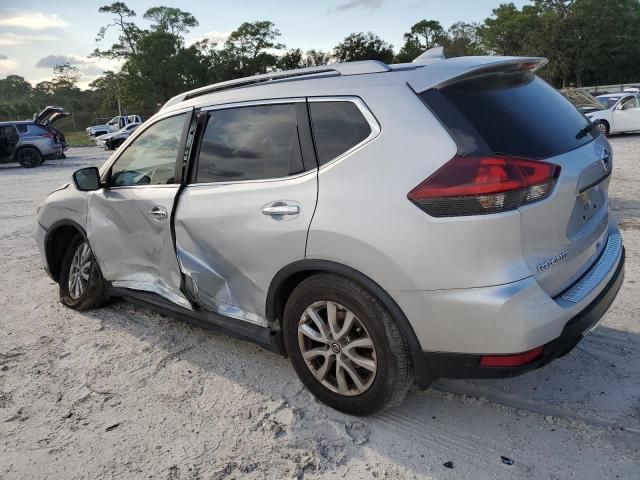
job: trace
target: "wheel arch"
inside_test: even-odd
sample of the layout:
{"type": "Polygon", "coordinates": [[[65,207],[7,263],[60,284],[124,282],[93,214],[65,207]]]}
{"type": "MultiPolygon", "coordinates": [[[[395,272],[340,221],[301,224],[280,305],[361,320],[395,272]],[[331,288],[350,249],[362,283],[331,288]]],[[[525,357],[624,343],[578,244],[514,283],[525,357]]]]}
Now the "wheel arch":
{"type": "Polygon", "coordinates": [[[76,234],[80,233],[87,240],[86,233],[80,224],[70,219],[65,219],[57,222],[50,226],[45,235],[44,240],[44,245],[47,265],[51,277],[57,282],[59,282],[62,263],[66,249],[66,246],[76,234]]]}
{"type": "Polygon", "coordinates": [[[26,148],[32,148],[36,150],[40,155],[43,159],[45,156],[42,151],[39,147],[33,144],[23,144],[25,145],[20,145],[14,150],[13,155],[14,158],[17,158],[18,153],[22,150],[26,148]]]}
{"type": "Polygon", "coordinates": [[[268,289],[265,310],[267,319],[274,324],[281,326],[283,312],[288,298],[298,284],[307,278],[319,273],[335,273],[358,283],[367,289],[379,299],[395,320],[404,338],[408,343],[410,353],[416,376],[416,382],[419,388],[424,389],[430,384],[433,378],[430,372],[415,332],[404,313],[395,301],[383,288],[370,278],[362,273],[350,267],[333,261],[308,259],[292,263],[281,269],[274,277],[268,289]]]}

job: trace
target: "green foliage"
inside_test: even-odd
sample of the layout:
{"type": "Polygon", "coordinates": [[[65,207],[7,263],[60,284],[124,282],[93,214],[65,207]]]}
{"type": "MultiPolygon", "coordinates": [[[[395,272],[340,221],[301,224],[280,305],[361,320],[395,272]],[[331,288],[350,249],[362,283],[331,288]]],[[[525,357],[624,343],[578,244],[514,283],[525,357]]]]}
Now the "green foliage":
{"type": "Polygon", "coordinates": [[[348,36],[339,44],[334,48],[333,53],[334,58],[340,62],[345,62],[365,60],[376,60],[387,63],[391,63],[394,57],[393,46],[383,40],[372,32],[364,33],[354,33],[348,36]]]}
{"type": "Polygon", "coordinates": [[[410,62],[426,50],[435,46],[443,46],[447,57],[490,54],[548,57],[550,63],[540,73],[557,87],[573,85],[623,83],[640,81],[640,2],[633,0],[534,0],[520,9],[512,3],[499,4],[481,24],[458,22],[446,29],[436,20],[424,19],[414,24],[404,36],[404,43],[395,57],[392,46],[373,33],[352,33],[330,51],[289,49],[279,42],[280,32],[271,21],[244,22],[232,33],[222,46],[203,39],[187,47],[184,36],[199,23],[193,15],[178,8],[161,6],[149,8],[142,17],[147,23],[146,29],[136,24],[136,13],[122,1],[100,7],[98,11],[110,17],[109,23],[99,30],[96,42],[103,43],[110,32],[116,34],[116,40],[109,48],[95,50],[93,56],[122,60],[122,66],[119,72],[108,71],[91,83],[89,90],[81,91],[77,86],[79,70],[68,64],[55,66],[51,79],[33,86],[20,76],[12,75],[0,80],[0,119],[29,118],[46,105],[60,105],[73,113],[80,128],[97,116],[112,116],[117,112],[118,100],[131,113],[150,114],[171,97],[186,90],[221,81],[268,72],[359,60],[377,60],[387,63],[410,62]]]}
{"type": "Polygon", "coordinates": [[[410,32],[404,33],[404,38],[405,42],[403,46],[396,57],[396,62],[400,63],[411,62],[423,52],[436,46],[441,46],[445,37],[445,31],[439,22],[434,20],[422,20],[411,27],[410,32]]]}
{"type": "Polygon", "coordinates": [[[119,33],[118,42],[113,44],[109,49],[105,50],[95,49],[92,55],[96,57],[109,58],[113,59],[118,58],[127,58],[132,54],[136,52],[136,45],[142,34],[142,30],[137,27],[134,23],[127,20],[136,16],[135,11],[129,9],[124,2],[116,2],[99,8],[99,13],[105,13],[112,14],[112,22],[99,30],[96,41],[103,41],[109,29],[115,28],[119,33]]]}
{"type": "Polygon", "coordinates": [[[154,22],[151,27],[153,31],[160,31],[176,35],[181,35],[189,32],[190,28],[196,27],[200,24],[191,13],[183,11],[177,8],[160,6],[149,8],[145,13],[143,17],[145,19],[154,22]]]}

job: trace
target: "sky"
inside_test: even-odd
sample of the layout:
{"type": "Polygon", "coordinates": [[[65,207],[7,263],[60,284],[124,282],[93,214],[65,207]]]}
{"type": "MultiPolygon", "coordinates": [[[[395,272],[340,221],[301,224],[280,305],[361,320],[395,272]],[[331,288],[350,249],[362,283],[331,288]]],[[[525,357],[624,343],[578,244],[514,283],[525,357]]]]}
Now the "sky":
{"type": "MultiPolygon", "coordinates": [[[[148,24],[141,18],[146,9],[160,5],[177,7],[193,14],[201,24],[186,35],[188,43],[207,37],[222,42],[228,34],[245,21],[268,20],[273,21],[282,34],[279,41],[292,48],[329,50],[352,32],[372,31],[391,43],[397,51],[401,46],[403,34],[415,23],[423,19],[435,19],[446,27],[457,21],[480,22],[491,15],[491,10],[506,0],[246,0],[221,1],[213,0],[130,0],[124,2],[138,14],[138,25],[145,28],[148,24]]],[[[68,62],[79,67],[82,76],[79,85],[84,88],[105,70],[119,68],[113,61],[87,58],[96,47],[107,48],[118,38],[115,31],[107,34],[104,41],[97,43],[96,36],[101,26],[111,23],[109,15],[98,13],[98,7],[112,2],[108,0],[86,0],[82,1],[62,0],[0,0],[0,78],[17,73],[33,83],[51,79],[53,65],[68,62]]],[[[517,7],[529,2],[523,0],[514,0],[517,7]]]]}

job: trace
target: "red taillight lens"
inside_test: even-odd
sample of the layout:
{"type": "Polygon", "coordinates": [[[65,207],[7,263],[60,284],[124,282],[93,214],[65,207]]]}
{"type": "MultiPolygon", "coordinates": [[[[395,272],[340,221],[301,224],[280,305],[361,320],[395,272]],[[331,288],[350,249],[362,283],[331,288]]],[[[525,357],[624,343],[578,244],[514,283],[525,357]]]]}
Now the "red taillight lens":
{"type": "Polygon", "coordinates": [[[50,138],[54,138],[54,134],[53,134],[49,132],[45,132],[41,134],[38,136],[43,137],[50,138]]]}
{"type": "Polygon", "coordinates": [[[543,199],[552,192],[560,172],[559,166],[545,162],[506,156],[472,156],[468,157],[456,156],[409,193],[408,198],[427,213],[435,217],[456,216],[495,213],[514,209],[524,204],[543,199]]]}
{"type": "Polygon", "coordinates": [[[519,367],[528,364],[542,355],[544,347],[541,346],[522,353],[511,355],[490,355],[481,357],[480,365],[484,367],[519,367]]]}

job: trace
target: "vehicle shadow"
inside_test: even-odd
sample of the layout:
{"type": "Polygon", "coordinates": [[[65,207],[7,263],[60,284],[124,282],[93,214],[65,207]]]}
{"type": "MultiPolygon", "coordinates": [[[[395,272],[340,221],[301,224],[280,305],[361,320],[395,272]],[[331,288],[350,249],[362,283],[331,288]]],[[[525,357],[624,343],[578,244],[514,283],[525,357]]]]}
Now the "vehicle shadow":
{"type": "MultiPolygon", "coordinates": [[[[636,429],[640,433],[638,414],[640,387],[640,335],[633,332],[602,326],[588,336],[568,355],[539,370],[512,379],[494,380],[437,381],[429,391],[413,391],[404,403],[393,410],[367,418],[357,418],[339,413],[317,402],[297,378],[288,360],[252,344],[186,323],[119,300],[114,300],[108,307],[82,314],[98,321],[106,328],[119,330],[136,338],[142,345],[141,351],[155,351],[142,366],[137,366],[131,375],[144,379],[144,384],[168,382],[161,388],[188,388],[189,377],[185,372],[200,371],[199,382],[215,381],[218,376],[269,399],[282,402],[297,412],[290,424],[286,425],[287,441],[302,445],[331,442],[331,438],[317,432],[332,424],[339,433],[334,439],[336,446],[350,440],[350,435],[344,434],[354,425],[364,426],[365,431],[378,431],[378,439],[367,444],[368,448],[377,448],[384,456],[402,464],[406,459],[406,452],[398,452],[391,447],[396,440],[389,433],[415,440],[417,451],[464,443],[469,448],[482,449],[474,446],[482,435],[483,424],[467,427],[459,421],[465,415],[478,416],[472,404],[465,406],[470,398],[537,413],[543,426],[545,416],[566,418],[601,427],[636,429]],[[431,436],[444,431],[449,432],[443,442],[434,446],[431,436]],[[185,385],[172,384],[178,377],[185,385]]],[[[511,414],[492,409],[490,422],[507,423],[513,420],[511,414]]],[[[418,464],[411,467],[418,475],[434,474],[431,466],[418,464]]],[[[350,455],[358,456],[361,450],[356,442],[350,455]]],[[[214,406],[219,399],[208,399],[214,406]]]]}

